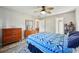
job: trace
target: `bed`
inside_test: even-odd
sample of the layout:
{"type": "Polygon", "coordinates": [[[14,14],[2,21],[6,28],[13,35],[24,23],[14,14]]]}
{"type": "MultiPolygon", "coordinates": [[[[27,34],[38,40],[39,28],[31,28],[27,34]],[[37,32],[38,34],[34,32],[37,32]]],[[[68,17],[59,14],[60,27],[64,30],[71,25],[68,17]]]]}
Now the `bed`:
{"type": "Polygon", "coordinates": [[[72,53],[72,48],[68,48],[68,36],[60,34],[50,33],[46,33],[42,32],[44,33],[39,33],[31,35],[26,39],[27,45],[28,43],[28,48],[31,52],[36,53],[42,53],[40,52],[45,53],[72,53]]]}
{"type": "Polygon", "coordinates": [[[75,31],[75,32],[70,33],[68,39],[68,47],[71,48],[77,49],[75,48],[79,47],[79,31],[75,31]]]}

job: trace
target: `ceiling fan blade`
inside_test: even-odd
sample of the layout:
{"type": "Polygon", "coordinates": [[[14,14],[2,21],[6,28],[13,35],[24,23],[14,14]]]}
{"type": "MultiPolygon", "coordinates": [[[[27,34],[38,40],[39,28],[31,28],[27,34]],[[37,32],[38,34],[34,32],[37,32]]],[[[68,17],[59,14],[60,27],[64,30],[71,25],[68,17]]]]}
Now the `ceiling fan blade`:
{"type": "Polygon", "coordinates": [[[45,11],[49,14],[53,13],[49,11],[45,11]]]}
{"type": "Polygon", "coordinates": [[[53,10],[55,8],[51,6],[47,6],[46,9],[47,10],[53,10]]]}
{"type": "Polygon", "coordinates": [[[53,13],[52,12],[52,10],[46,9],[46,12],[49,14],[53,13]]]}
{"type": "Polygon", "coordinates": [[[35,12],[41,12],[42,8],[38,8],[33,11],[35,12]]]}

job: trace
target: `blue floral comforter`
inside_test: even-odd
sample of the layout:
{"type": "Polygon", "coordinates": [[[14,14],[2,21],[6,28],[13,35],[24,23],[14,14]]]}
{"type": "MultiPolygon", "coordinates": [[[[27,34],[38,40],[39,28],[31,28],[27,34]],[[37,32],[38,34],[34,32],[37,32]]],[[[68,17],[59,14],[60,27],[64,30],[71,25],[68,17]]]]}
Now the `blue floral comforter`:
{"type": "Polygon", "coordinates": [[[72,49],[67,47],[68,45],[68,37],[64,35],[52,33],[37,33],[39,34],[34,34],[29,36],[26,40],[28,43],[29,44],[30,43],[35,46],[43,52],[46,53],[71,53],[72,51],[72,49]]]}

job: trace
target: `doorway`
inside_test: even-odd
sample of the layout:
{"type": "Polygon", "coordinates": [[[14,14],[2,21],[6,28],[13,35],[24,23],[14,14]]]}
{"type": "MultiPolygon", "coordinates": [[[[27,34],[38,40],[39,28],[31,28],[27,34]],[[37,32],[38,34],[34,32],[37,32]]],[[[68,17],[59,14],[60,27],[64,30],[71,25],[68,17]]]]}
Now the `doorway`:
{"type": "Polygon", "coordinates": [[[62,17],[60,18],[56,18],[56,33],[63,34],[64,34],[64,24],[63,19],[65,18],[62,17]]]}

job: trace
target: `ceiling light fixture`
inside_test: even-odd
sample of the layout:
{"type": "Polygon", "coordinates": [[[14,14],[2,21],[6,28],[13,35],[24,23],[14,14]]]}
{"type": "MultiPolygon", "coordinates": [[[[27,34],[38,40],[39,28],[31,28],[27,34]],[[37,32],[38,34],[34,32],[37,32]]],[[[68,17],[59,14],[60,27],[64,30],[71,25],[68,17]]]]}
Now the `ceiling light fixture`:
{"type": "Polygon", "coordinates": [[[44,15],[47,13],[44,11],[39,12],[44,15]]]}

